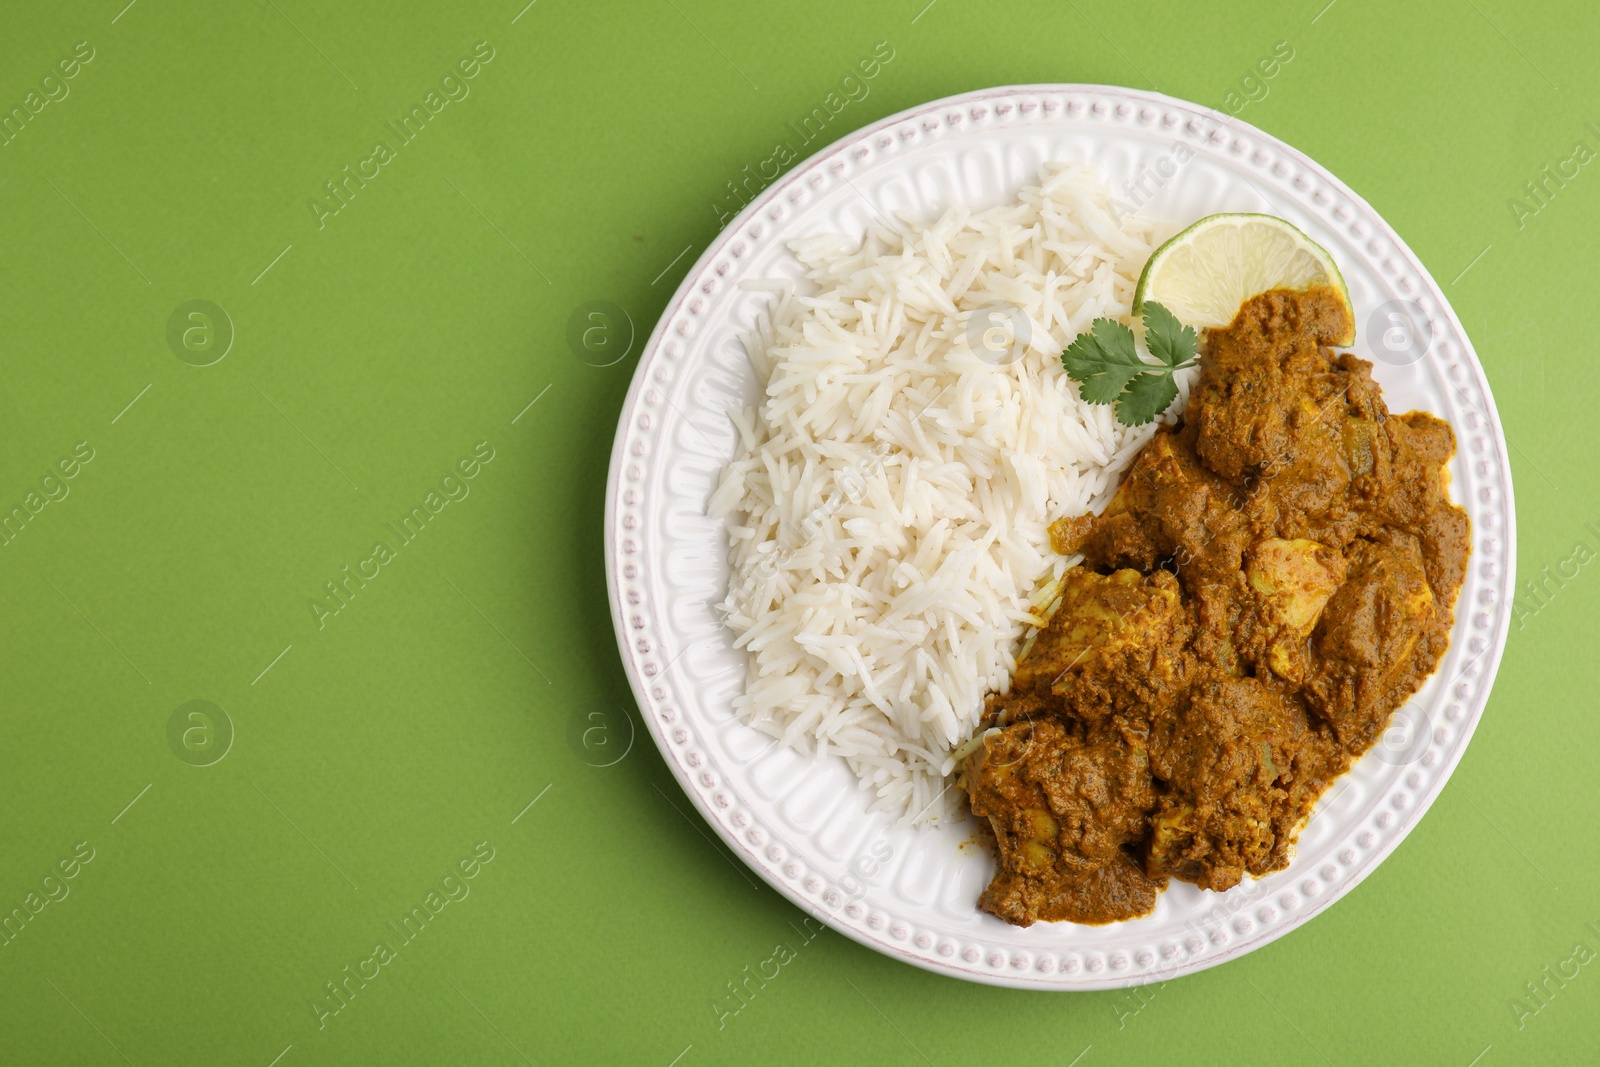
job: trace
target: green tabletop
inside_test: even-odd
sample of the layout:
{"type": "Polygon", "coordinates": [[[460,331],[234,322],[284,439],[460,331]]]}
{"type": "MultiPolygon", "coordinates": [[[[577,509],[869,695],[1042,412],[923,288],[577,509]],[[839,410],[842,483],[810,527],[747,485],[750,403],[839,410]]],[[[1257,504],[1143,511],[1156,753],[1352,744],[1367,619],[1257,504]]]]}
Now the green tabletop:
{"type": "Polygon", "coordinates": [[[103,0],[10,8],[0,38],[0,752],[0,1062],[7,1064],[309,1064],[1118,1063],[1592,1063],[1600,1053],[1600,778],[1594,614],[1600,599],[1600,483],[1595,472],[1594,236],[1600,210],[1600,77],[1592,58],[1600,14],[1587,3],[1328,0],[1211,5],[1084,0],[1004,6],[961,0],[738,5],[699,0],[313,4],[103,0]],[[1474,340],[1498,400],[1515,467],[1521,587],[1500,680],[1469,752],[1426,819],[1367,882],[1301,930],[1222,968],[1134,992],[1048,995],[969,985],[894,962],[816,925],[732,858],[683,797],[638,721],[613,641],[602,559],[602,505],[613,426],[643,340],[680,279],[735,205],[729,184],[794,166],[792,123],[837,94],[827,140],[903,108],[976,87],[1028,82],[1102,82],[1149,88],[1235,112],[1325,164],[1386,216],[1439,280],[1474,340]],[[790,954],[777,979],[729,992],[781,945],[790,954]],[[578,333],[601,304],[617,328],[601,339],[578,333]]]}

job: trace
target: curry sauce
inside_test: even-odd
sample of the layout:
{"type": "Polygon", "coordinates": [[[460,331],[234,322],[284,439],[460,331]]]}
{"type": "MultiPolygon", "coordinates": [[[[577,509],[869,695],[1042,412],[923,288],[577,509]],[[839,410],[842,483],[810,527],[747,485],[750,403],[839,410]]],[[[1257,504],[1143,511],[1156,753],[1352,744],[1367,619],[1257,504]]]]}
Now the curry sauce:
{"type": "Polygon", "coordinates": [[[1349,307],[1332,289],[1270,291],[1247,301],[1228,328],[1213,331],[1181,426],[1158,432],[1137,457],[1104,514],[1060,521],[1050,530],[1057,551],[1084,556],[1063,578],[1059,606],[1020,660],[1009,692],[988,697],[983,724],[991,730],[961,769],[972,810],[992,828],[999,870],[979,902],[984,910],[1018,926],[1045,919],[1102,924],[1146,915],[1171,877],[1217,891],[1286,866],[1297,832],[1322,792],[1380,737],[1391,715],[1437,667],[1448,641],[1469,550],[1468,517],[1449,501],[1447,463],[1456,448],[1450,425],[1426,413],[1389,414],[1367,362],[1328,346],[1350,332],[1349,307]]]}

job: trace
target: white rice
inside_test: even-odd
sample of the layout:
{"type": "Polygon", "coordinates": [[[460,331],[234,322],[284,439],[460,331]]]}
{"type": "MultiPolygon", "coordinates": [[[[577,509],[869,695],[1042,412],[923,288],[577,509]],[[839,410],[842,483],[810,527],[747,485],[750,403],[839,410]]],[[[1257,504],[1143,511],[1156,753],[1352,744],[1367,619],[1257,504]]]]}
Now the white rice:
{"type": "MultiPolygon", "coordinates": [[[[937,817],[956,747],[973,735],[986,692],[1008,688],[1018,647],[1050,610],[1055,580],[1070,562],[1049,548],[1048,523],[1101,508],[1156,424],[1129,430],[1115,422],[1111,407],[1084,404],[1060,364],[1061,349],[1099,315],[1126,319],[1137,277],[1154,246],[1148,221],[1114,216],[1099,173],[1084,167],[1048,165],[1039,187],[1024,188],[1015,202],[975,214],[955,205],[929,225],[903,220],[871,228],[858,248],[837,234],[792,242],[814,292],[804,296],[785,283],[757,283],[777,292],[774,307],[744,344],[764,394],[759,407],[733,413],[741,444],[710,500],[708,513],[728,520],[732,574],[722,611],[749,663],[745,692],[735,703],[741,718],[802,751],[839,754],[876,795],[873,806],[920,822],[937,817]],[[1013,320],[1028,343],[1014,362],[996,358],[1009,336],[968,328],[973,313],[998,304],[1021,311],[1013,320]]],[[[1193,371],[1180,375],[1180,405],[1185,401],[1193,371]]]]}

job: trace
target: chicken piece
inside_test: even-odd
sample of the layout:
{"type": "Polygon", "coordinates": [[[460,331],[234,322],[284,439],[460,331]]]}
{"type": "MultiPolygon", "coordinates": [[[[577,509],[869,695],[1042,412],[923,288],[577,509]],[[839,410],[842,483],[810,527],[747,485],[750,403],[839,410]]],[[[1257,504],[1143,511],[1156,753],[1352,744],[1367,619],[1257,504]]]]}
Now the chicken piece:
{"type": "Polygon", "coordinates": [[[1078,666],[1091,654],[1110,656],[1129,646],[1146,646],[1170,626],[1179,606],[1178,586],[1171,575],[1163,571],[1149,577],[1127,568],[1105,576],[1076,567],[1063,575],[1059,606],[1036,641],[1034,654],[1019,669],[1015,684],[1026,686],[1045,680],[1052,681],[1062,673],[1078,666]]]}
{"type": "Polygon", "coordinates": [[[1450,478],[1448,464],[1455,451],[1455,438],[1449,424],[1427,413],[1413,412],[1389,419],[1388,430],[1394,442],[1396,480],[1400,490],[1384,509],[1386,521],[1418,537],[1425,570],[1436,601],[1436,613],[1442,619],[1448,618],[1465,575],[1466,554],[1461,547],[1469,543],[1470,525],[1464,511],[1450,503],[1448,490],[1450,478]]]}
{"type": "Polygon", "coordinates": [[[1347,569],[1345,559],[1335,550],[1311,540],[1270,538],[1251,546],[1244,557],[1245,569],[1250,585],[1270,603],[1279,617],[1303,637],[1310,633],[1329,598],[1342,582],[1347,569]]]}
{"type": "Polygon", "coordinates": [[[1128,568],[1105,576],[1077,567],[1063,575],[1060,605],[1021,662],[1013,680],[1013,690],[1044,689],[1060,698],[1063,708],[1086,718],[1097,718],[1134,706],[1150,709],[1170,704],[1181,670],[1181,649],[1188,632],[1187,616],[1181,604],[1178,583],[1169,572],[1158,571],[1148,577],[1128,568]]]}
{"type": "Polygon", "coordinates": [[[1284,453],[1274,456],[1258,472],[1284,525],[1282,535],[1288,537],[1317,536],[1310,532],[1345,515],[1351,478],[1343,429],[1347,409],[1345,396],[1336,390],[1323,397],[1319,389],[1331,389],[1331,383],[1320,377],[1309,387],[1317,391],[1300,398],[1288,421],[1289,440],[1284,453]]]}
{"type": "Polygon", "coordinates": [[[1173,876],[1216,891],[1233,887],[1246,872],[1256,876],[1284,866],[1302,816],[1330,780],[1345,768],[1344,755],[1325,727],[1310,722],[1303,707],[1281,691],[1253,678],[1215,678],[1199,683],[1184,709],[1155,723],[1148,738],[1151,773],[1166,784],[1151,819],[1145,869],[1154,877],[1173,876]]]}
{"type": "Polygon", "coordinates": [[[1303,692],[1314,709],[1333,726],[1342,744],[1353,756],[1365,751],[1381,733],[1392,710],[1404,702],[1426,676],[1437,655],[1431,642],[1439,636],[1433,626],[1434,602],[1417,539],[1406,534],[1388,530],[1383,541],[1357,540],[1351,544],[1349,574],[1324,607],[1312,640],[1312,667],[1303,692]],[[1413,670],[1412,657],[1420,655],[1427,663],[1413,670]],[[1431,640],[1425,649],[1420,643],[1425,634],[1431,640]]]}
{"type": "Polygon", "coordinates": [[[1330,401],[1337,405],[1341,389],[1332,372],[1334,362],[1323,347],[1350,334],[1349,308],[1335,291],[1325,288],[1306,291],[1274,290],[1247,301],[1228,328],[1210,331],[1210,352],[1204,361],[1202,377],[1192,393],[1189,409],[1198,432],[1197,453],[1209,470],[1237,485],[1257,476],[1293,465],[1302,452],[1322,449],[1331,422],[1321,414],[1330,401]]]}
{"type": "Polygon", "coordinates": [[[1076,538],[1089,565],[1151,570],[1171,560],[1181,574],[1185,565],[1203,554],[1219,537],[1224,539],[1244,521],[1239,509],[1244,502],[1243,494],[1203,468],[1188,436],[1164,431],[1156,433],[1136,458],[1104,512],[1087,535],[1076,538]]]}
{"type": "Polygon", "coordinates": [[[1273,672],[1289,682],[1300,683],[1306,668],[1305,639],[1312,631],[1326,603],[1345,578],[1347,563],[1338,551],[1313,540],[1269,538],[1252,545],[1244,555],[1245,574],[1251,588],[1260,596],[1264,621],[1272,634],[1268,640],[1266,662],[1273,672]]]}
{"type": "Polygon", "coordinates": [[[1016,723],[988,737],[962,768],[973,814],[989,820],[997,843],[997,872],[979,901],[981,909],[1023,927],[1039,920],[1104,924],[1149,913],[1165,880],[1149,878],[1121,847],[1141,836],[1154,799],[1144,747],[1138,736],[1109,731],[1093,744],[1079,739],[1055,719],[1016,723]]]}

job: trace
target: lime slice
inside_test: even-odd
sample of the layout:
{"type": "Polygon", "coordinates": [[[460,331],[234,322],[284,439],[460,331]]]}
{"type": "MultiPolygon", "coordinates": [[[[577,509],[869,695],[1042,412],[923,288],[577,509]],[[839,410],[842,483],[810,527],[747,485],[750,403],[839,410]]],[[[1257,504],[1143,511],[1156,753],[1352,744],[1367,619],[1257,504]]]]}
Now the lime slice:
{"type": "MultiPolygon", "coordinates": [[[[1158,248],[1145,265],[1134,295],[1133,315],[1140,316],[1146,301],[1161,303],[1184,324],[1196,327],[1224,327],[1232,322],[1243,302],[1260,293],[1275,288],[1300,289],[1324,285],[1340,292],[1348,309],[1350,298],[1341,274],[1328,252],[1284,219],[1263,214],[1233,213],[1206,216],[1158,248]]],[[[1354,314],[1350,314],[1351,334],[1335,343],[1345,347],[1354,341],[1354,314]]]]}

